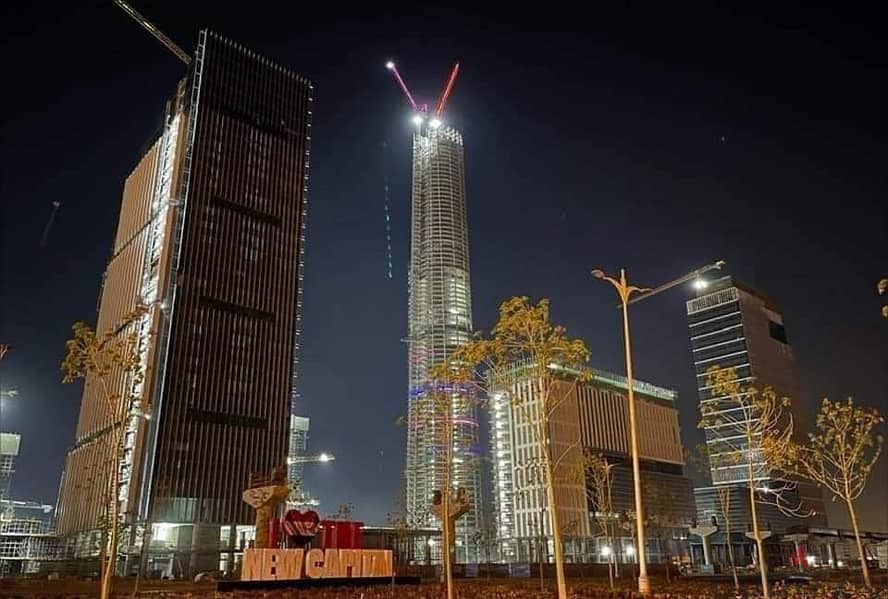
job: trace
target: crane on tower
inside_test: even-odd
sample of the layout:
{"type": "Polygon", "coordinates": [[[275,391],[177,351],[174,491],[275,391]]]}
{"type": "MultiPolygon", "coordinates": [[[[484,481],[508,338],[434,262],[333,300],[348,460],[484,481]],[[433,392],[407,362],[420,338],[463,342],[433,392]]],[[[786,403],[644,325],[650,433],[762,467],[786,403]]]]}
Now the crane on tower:
{"type": "Polygon", "coordinates": [[[174,42],[125,0],[112,0],[135,21],[169,49],[173,54],[187,65],[190,65],[191,61],[190,55],[174,42]]]}
{"type": "Polygon", "coordinates": [[[405,81],[398,70],[396,63],[390,59],[386,64],[386,68],[392,72],[409,103],[412,109],[417,113],[416,117],[423,120],[427,117],[431,116],[431,125],[437,122],[439,127],[446,104],[453,89],[460,67],[460,63],[456,62],[452,67],[443,91],[436,104],[433,112],[429,115],[429,109],[428,104],[418,104],[415,100],[405,81]]]}
{"type": "Polygon", "coordinates": [[[323,452],[315,455],[297,456],[287,458],[288,464],[318,463],[317,462],[323,463],[332,461],[336,459],[333,453],[323,452]]]}
{"type": "MultiPolygon", "coordinates": [[[[429,105],[425,103],[421,104],[417,102],[393,60],[388,60],[384,66],[392,73],[405,96],[409,105],[414,112],[413,121],[420,128],[428,119],[428,125],[435,130],[442,125],[442,117],[447,102],[453,90],[460,66],[459,62],[455,62],[446,81],[445,86],[431,114],[429,110],[429,105]]],[[[391,213],[389,205],[389,187],[385,168],[385,153],[386,145],[383,141],[383,170],[384,208],[387,267],[387,275],[389,279],[393,279],[392,266],[391,227],[391,213]]]]}

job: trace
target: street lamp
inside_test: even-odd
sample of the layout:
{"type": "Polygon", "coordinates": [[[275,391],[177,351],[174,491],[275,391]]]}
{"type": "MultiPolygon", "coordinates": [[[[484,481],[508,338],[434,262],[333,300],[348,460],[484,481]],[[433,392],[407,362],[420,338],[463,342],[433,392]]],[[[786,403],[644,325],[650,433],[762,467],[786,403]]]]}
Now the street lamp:
{"type": "Polygon", "coordinates": [[[631,353],[631,346],[628,313],[628,305],[647,298],[699,277],[710,270],[723,268],[725,262],[720,260],[714,263],[695,270],[683,276],[651,289],[628,285],[625,269],[621,269],[619,280],[609,276],[599,269],[595,269],[590,273],[596,278],[606,280],[614,286],[620,296],[623,320],[625,355],[627,375],[627,389],[630,427],[630,443],[634,483],[634,492],[636,519],[636,532],[639,543],[637,554],[639,567],[638,591],[643,594],[650,594],[650,581],[647,574],[644,520],[642,516],[644,512],[641,490],[641,481],[638,442],[638,433],[631,353]],[[634,293],[638,293],[638,297],[630,298],[634,293]]]}

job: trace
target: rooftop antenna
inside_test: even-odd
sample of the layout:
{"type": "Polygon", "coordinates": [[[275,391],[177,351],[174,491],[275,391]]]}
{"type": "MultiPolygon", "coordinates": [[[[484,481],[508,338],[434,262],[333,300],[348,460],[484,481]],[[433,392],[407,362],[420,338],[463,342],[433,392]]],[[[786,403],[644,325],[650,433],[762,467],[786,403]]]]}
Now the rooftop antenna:
{"type": "Polygon", "coordinates": [[[173,54],[187,65],[191,64],[191,57],[180,47],[168,37],[146,18],[128,3],[124,0],[113,0],[118,6],[147,31],[168,48],[173,54]]]}

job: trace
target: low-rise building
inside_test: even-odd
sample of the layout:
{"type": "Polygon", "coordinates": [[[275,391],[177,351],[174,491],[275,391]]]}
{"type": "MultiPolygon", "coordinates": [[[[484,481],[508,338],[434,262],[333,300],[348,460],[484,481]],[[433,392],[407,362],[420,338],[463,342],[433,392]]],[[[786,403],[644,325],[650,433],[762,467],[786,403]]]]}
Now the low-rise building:
{"type": "MultiPolygon", "coordinates": [[[[555,492],[567,560],[577,562],[605,562],[612,551],[623,561],[634,561],[634,494],[629,442],[628,389],[626,378],[600,370],[589,370],[577,381],[579,371],[553,366],[558,372],[552,394],[560,397],[548,421],[552,455],[556,463],[555,492]],[[587,477],[572,475],[586,455],[601,454],[613,465],[611,514],[618,538],[612,547],[608,546],[594,513],[594,492],[587,477]]],[[[541,548],[545,562],[553,554],[552,533],[545,494],[546,486],[536,429],[539,407],[537,386],[533,385],[527,369],[518,363],[506,384],[491,387],[490,430],[494,510],[499,558],[503,561],[539,561],[541,548]]],[[[653,563],[670,561],[687,553],[687,531],[695,512],[690,481],[685,475],[675,391],[635,380],[634,388],[637,405],[642,481],[646,506],[648,560],[653,563]]]]}

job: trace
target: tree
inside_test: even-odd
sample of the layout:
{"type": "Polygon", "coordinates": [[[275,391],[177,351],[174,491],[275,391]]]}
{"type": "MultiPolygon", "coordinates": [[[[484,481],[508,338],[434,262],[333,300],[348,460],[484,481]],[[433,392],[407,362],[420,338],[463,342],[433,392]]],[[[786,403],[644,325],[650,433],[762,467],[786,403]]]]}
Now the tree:
{"type": "Polygon", "coordinates": [[[150,411],[148,400],[140,395],[144,378],[144,366],[140,350],[140,339],[137,328],[139,322],[147,312],[147,307],[141,306],[124,317],[118,325],[99,335],[85,323],[77,322],[72,326],[73,337],[66,342],[67,353],[60,367],[64,373],[63,382],[70,383],[78,379],[85,379],[88,387],[92,385],[105,405],[107,424],[102,434],[107,435],[109,452],[96,480],[102,499],[104,513],[100,524],[102,532],[101,561],[102,566],[101,599],[110,597],[111,581],[117,565],[120,524],[120,500],[119,493],[121,462],[124,456],[125,432],[132,419],[150,411]]]}
{"type": "Polygon", "coordinates": [[[432,432],[437,459],[442,461],[443,465],[440,489],[436,492],[429,511],[438,517],[441,523],[443,544],[442,553],[447,599],[453,599],[455,595],[452,571],[454,544],[455,520],[465,512],[469,502],[464,489],[456,489],[457,497],[453,496],[454,432],[455,427],[454,410],[474,400],[473,394],[463,386],[449,379],[449,368],[446,361],[432,366],[429,371],[430,381],[429,391],[421,401],[427,402],[427,409],[423,411],[427,419],[422,425],[432,432]]]}
{"type": "Polygon", "coordinates": [[[556,471],[568,454],[566,450],[554,455],[550,433],[550,422],[555,412],[576,390],[577,384],[589,375],[583,366],[589,360],[589,353],[583,341],[569,338],[564,327],[550,323],[549,302],[545,298],[532,305],[528,297],[513,297],[501,303],[498,321],[487,338],[482,334],[452,352],[438,370],[442,379],[461,385],[477,385],[485,389],[487,395],[502,394],[522,419],[532,427],[539,454],[543,462],[546,486],[546,499],[553,539],[558,595],[562,599],[568,597],[563,562],[562,532],[557,509],[554,487],[556,471]],[[531,393],[513,392],[519,378],[530,382],[531,393]]]}
{"type": "Polygon", "coordinates": [[[343,503],[338,506],[336,513],[330,516],[330,519],[336,520],[340,520],[349,521],[353,519],[354,505],[350,502],[346,502],[348,503],[343,503]]]}
{"type": "Polygon", "coordinates": [[[885,420],[877,410],[856,405],[850,397],[844,402],[833,402],[824,398],[816,418],[816,431],[808,434],[808,443],[791,443],[788,448],[765,443],[764,448],[772,460],[794,475],[808,479],[826,489],[845,504],[852,524],[861,564],[864,581],[867,587],[871,586],[866,556],[860,537],[854,503],[864,490],[873,467],[881,453],[884,439],[873,430],[885,420]]]}
{"type": "MultiPolygon", "coordinates": [[[[732,574],[734,587],[736,591],[740,590],[732,541],[731,503],[733,487],[728,485],[720,485],[716,487],[717,499],[717,504],[720,516],[719,521],[724,522],[726,547],[732,574]]],[[[701,443],[685,453],[687,463],[696,470],[698,476],[710,476],[709,446],[705,443],[701,443]]]]}
{"type": "Polygon", "coordinates": [[[701,418],[700,427],[707,429],[708,458],[714,470],[743,470],[745,477],[745,484],[748,488],[752,530],[758,553],[759,568],[764,599],[770,598],[764,547],[764,536],[758,519],[757,502],[772,503],[785,513],[797,516],[804,515],[802,506],[790,498],[796,485],[781,476],[778,462],[769,458],[773,453],[762,451],[765,444],[775,452],[786,451],[790,444],[793,429],[789,398],[779,396],[768,386],[762,392],[753,387],[742,387],[734,369],[714,366],[707,371],[707,384],[713,396],[700,402],[701,418]],[[766,481],[760,490],[755,487],[766,481]]]}
{"type": "MultiPolygon", "coordinates": [[[[884,295],[888,290],[888,278],[882,278],[877,284],[877,290],[880,295],[884,295]]],[[[881,313],[884,318],[888,318],[888,305],[882,305],[881,313]]]]}
{"type": "Polygon", "coordinates": [[[732,488],[729,486],[722,485],[717,487],[718,501],[721,516],[725,524],[725,536],[728,555],[731,568],[734,587],[736,591],[740,590],[732,542],[731,517],[731,502],[732,488]]]}
{"type": "Polygon", "coordinates": [[[615,565],[614,532],[617,518],[613,506],[613,470],[616,464],[609,461],[607,457],[600,453],[585,453],[583,457],[582,470],[584,481],[588,481],[586,487],[587,497],[592,505],[594,519],[598,527],[599,537],[604,539],[605,546],[609,548],[607,553],[610,590],[614,590],[614,573],[615,565]]]}

